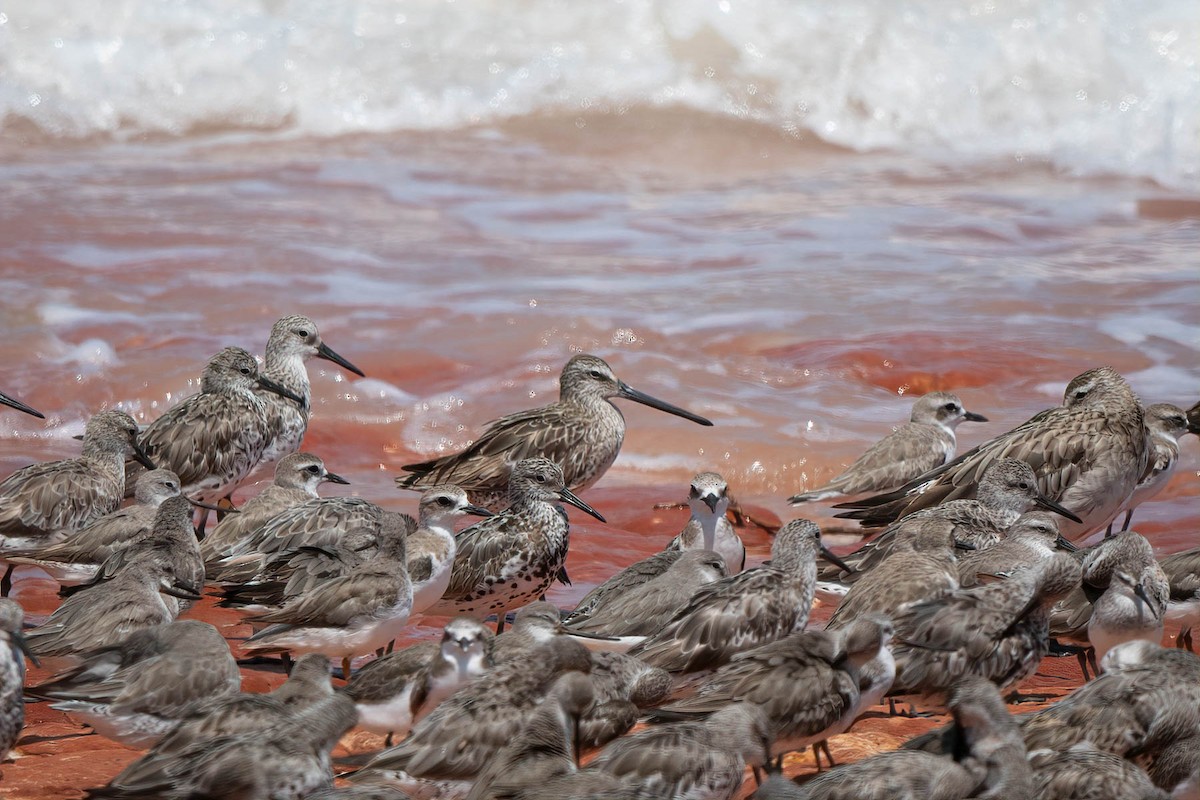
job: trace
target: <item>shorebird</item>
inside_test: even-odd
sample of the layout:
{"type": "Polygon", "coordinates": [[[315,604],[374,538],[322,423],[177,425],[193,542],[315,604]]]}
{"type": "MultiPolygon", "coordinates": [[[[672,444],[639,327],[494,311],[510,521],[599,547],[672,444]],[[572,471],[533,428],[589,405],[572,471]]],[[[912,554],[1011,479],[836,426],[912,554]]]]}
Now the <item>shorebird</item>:
{"type": "Polygon", "coordinates": [[[1074,552],[1077,548],[1061,536],[1057,519],[1054,515],[1041,511],[1031,511],[1025,513],[1005,531],[1004,538],[992,547],[982,550],[960,554],[958,558],[958,578],[961,586],[967,587],[979,584],[981,576],[1005,576],[1022,569],[1033,567],[1057,551],[1074,552]]]}
{"type": "Polygon", "coordinates": [[[378,550],[373,558],[354,567],[345,575],[327,581],[296,597],[281,609],[251,616],[250,621],[269,625],[246,640],[244,651],[251,654],[285,652],[298,653],[316,653],[342,659],[343,678],[350,678],[350,657],[364,655],[382,647],[399,636],[407,625],[413,602],[412,586],[406,568],[406,546],[407,528],[401,516],[393,514],[385,519],[377,539],[378,550]]]}
{"type": "Polygon", "coordinates": [[[706,426],[713,425],[709,420],[635,390],[619,380],[605,361],[593,355],[574,355],[564,367],[560,379],[560,398],[557,403],[505,416],[490,423],[486,431],[463,451],[428,461],[402,467],[412,474],[395,479],[400,488],[422,488],[441,483],[452,483],[467,489],[474,503],[497,511],[508,498],[509,474],[518,462],[533,457],[546,458],[562,466],[565,486],[573,492],[582,492],[594,484],[615,461],[624,438],[625,420],[610,398],[625,398],[706,426]]]}
{"type": "Polygon", "coordinates": [[[73,594],[40,626],[30,631],[27,636],[31,651],[44,660],[74,658],[80,653],[116,644],[138,630],[173,621],[181,611],[180,600],[194,601],[200,599],[200,585],[178,575],[173,554],[154,547],[140,553],[111,579],[73,594]]]}
{"type": "Polygon", "coordinates": [[[299,450],[302,439],[307,429],[311,406],[311,389],[306,362],[314,357],[327,360],[361,377],[365,377],[363,372],[324,343],[316,325],[311,319],[300,315],[289,315],[279,319],[273,326],[266,346],[263,371],[264,376],[298,397],[298,401],[270,392],[260,391],[261,398],[268,404],[267,415],[271,433],[270,442],[261,457],[260,463],[268,463],[299,450]]]}
{"type": "Polygon", "coordinates": [[[40,412],[8,395],[0,392],[0,403],[38,418],[45,419],[44,415],[40,412]]]}
{"type": "Polygon", "coordinates": [[[239,691],[241,680],[239,670],[222,635],[210,624],[194,620],[177,621],[137,631],[116,644],[79,654],[79,664],[26,692],[32,697],[55,701],[51,707],[83,721],[104,737],[138,748],[148,747],[175,727],[196,704],[239,691]]]}
{"type": "Polygon", "coordinates": [[[816,580],[816,558],[819,554],[836,563],[840,561],[821,544],[819,528],[810,520],[796,519],[781,527],[772,544],[770,564],[752,568],[701,587],[667,624],[630,650],[630,654],[673,673],[690,673],[716,668],[727,662],[738,652],[776,640],[806,625],[814,596],[816,580]]]}
{"type": "Polygon", "coordinates": [[[259,372],[258,364],[253,355],[240,347],[226,347],[210,359],[201,377],[201,391],[168,410],[148,426],[138,439],[148,456],[180,477],[183,494],[212,503],[233,492],[257,465],[270,441],[266,402],[254,392],[257,387],[288,401],[299,402],[300,397],[259,372]]]}
{"type": "Polygon", "coordinates": [[[490,760],[476,778],[465,800],[500,800],[511,797],[526,787],[541,785],[545,781],[573,771],[578,763],[579,728],[581,716],[593,705],[595,694],[591,681],[582,672],[568,672],[559,677],[541,704],[537,706],[520,732],[490,760]]]}
{"type": "Polygon", "coordinates": [[[1148,770],[1148,774],[1154,784],[1161,788],[1172,790],[1172,800],[1195,800],[1200,797],[1200,732],[1177,740],[1157,754],[1148,770]]]}
{"type": "Polygon", "coordinates": [[[162,800],[195,800],[199,798],[224,798],[228,800],[301,800],[317,790],[332,787],[333,779],[330,751],[344,733],[353,725],[355,713],[352,701],[340,694],[333,694],[268,730],[207,740],[168,756],[152,753],[133,763],[105,787],[89,791],[87,798],[121,800],[139,798],[162,800]]]}
{"type": "Polygon", "coordinates": [[[414,591],[413,613],[423,613],[441,599],[449,587],[457,547],[453,524],[455,520],[465,515],[485,517],[493,516],[492,511],[470,504],[465,490],[453,485],[438,485],[427,490],[422,494],[418,509],[419,521],[417,529],[408,536],[408,568],[414,591]]]}
{"type": "Polygon", "coordinates": [[[1191,629],[1200,623],[1200,548],[1194,548],[1166,556],[1158,562],[1168,579],[1170,595],[1165,621],[1179,624],[1181,629],[1176,642],[1177,646],[1193,649],[1191,629]]]}
{"type": "Polygon", "coordinates": [[[658,705],[669,697],[673,683],[672,677],[666,671],[646,664],[637,658],[619,652],[593,652],[590,676],[595,692],[595,703],[581,718],[579,728],[579,747],[601,747],[631,729],[645,710],[658,705]]]}
{"type": "Polygon", "coordinates": [[[386,781],[411,791],[426,792],[431,788],[442,791],[444,796],[464,796],[471,783],[503,746],[518,734],[558,677],[567,671],[589,671],[591,662],[588,650],[564,637],[557,637],[530,653],[530,657],[495,665],[486,679],[472,682],[447,699],[416,725],[407,739],[394,747],[382,752],[351,778],[355,783],[386,781]]]}
{"type": "Polygon", "coordinates": [[[889,554],[878,565],[853,583],[826,624],[826,630],[837,630],[866,615],[879,613],[890,614],[905,604],[936,598],[959,588],[958,568],[954,553],[953,523],[939,518],[914,516],[908,526],[914,528],[910,535],[896,541],[889,554]]]}
{"type": "Polygon", "coordinates": [[[238,508],[239,513],[226,516],[200,543],[207,568],[214,568],[217,562],[228,556],[247,538],[276,516],[309,500],[320,498],[317,491],[321,483],[350,484],[345,478],[328,471],[320,457],[307,453],[293,453],[283,458],[276,464],[273,482],[257,495],[238,508]]]}
{"type": "Polygon", "coordinates": [[[604,601],[593,606],[589,613],[581,615],[577,612],[568,618],[569,631],[595,633],[617,637],[648,636],[670,621],[680,607],[689,601],[701,587],[727,577],[724,559],[716,552],[705,550],[687,550],[667,570],[658,576],[620,592],[613,592],[604,601]]]}
{"type": "Polygon", "coordinates": [[[1168,793],[1154,786],[1148,775],[1134,764],[1118,756],[1099,751],[1084,743],[1065,752],[1030,752],[1036,784],[1031,800],[1085,800],[1100,797],[1110,800],[1172,800],[1168,793]]]}
{"type": "Polygon", "coordinates": [[[896,631],[895,655],[898,673],[890,693],[940,699],[958,680],[975,675],[993,681],[1004,693],[1033,674],[1049,646],[1049,608],[1079,585],[1080,565],[1068,554],[1056,554],[1034,568],[1017,573],[1003,581],[956,591],[897,609],[892,616],[896,631]]]}
{"type": "Polygon", "coordinates": [[[491,651],[493,634],[477,621],[466,617],[458,617],[445,626],[440,646],[431,642],[415,645],[371,661],[353,676],[343,691],[355,701],[359,714],[358,727],[388,736],[387,746],[391,746],[392,736],[404,738],[415,724],[455,692],[493,667],[491,651]]]}
{"type": "Polygon", "coordinates": [[[909,422],[872,446],[841,474],[824,486],[789,498],[792,505],[848,496],[892,491],[952,459],[957,446],[955,429],[962,421],[987,422],[987,417],[966,410],[958,396],[947,392],[933,392],[923,396],[914,403],[909,422]]]}
{"type": "Polygon", "coordinates": [[[171,470],[157,469],[144,472],[138,476],[135,488],[135,503],[98,518],[71,535],[68,539],[48,547],[12,555],[9,559],[11,564],[37,566],[63,586],[77,585],[91,581],[95,576],[98,566],[114,553],[141,539],[151,531],[158,508],[166,500],[180,495],[180,480],[171,470]]]}
{"type": "Polygon", "coordinates": [[[663,574],[682,557],[682,551],[662,551],[653,554],[625,568],[588,592],[579,602],[576,607],[568,616],[568,622],[573,625],[583,621],[611,602],[620,598],[629,592],[663,574]]]}
{"type": "Polygon", "coordinates": [[[691,511],[691,516],[683,531],[668,544],[666,550],[706,550],[718,552],[724,560],[729,574],[735,574],[744,570],[746,554],[745,546],[726,516],[730,502],[726,481],[716,472],[705,472],[697,475],[692,479],[689,492],[688,505],[691,511]]]}
{"type": "Polygon", "coordinates": [[[1190,432],[1187,417],[1183,410],[1171,404],[1164,403],[1147,406],[1144,411],[1145,424],[1150,446],[1150,454],[1146,468],[1132,495],[1125,504],[1125,517],[1121,530],[1128,530],[1135,509],[1161,492],[1169,482],[1176,469],[1180,450],[1180,437],[1190,432]]]}
{"type": "MultiPolygon", "coordinates": [[[[652,720],[667,720],[709,715],[734,702],[749,702],[761,706],[769,722],[772,740],[771,753],[781,769],[784,754],[811,746],[820,769],[819,743],[853,723],[859,700],[859,669],[875,657],[892,635],[892,625],[885,620],[865,619],[854,622],[842,632],[802,631],[739,654],[702,682],[693,696],[666,705],[649,715],[652,720]]],[[[834,763],[826,745],[825,752],[831,767],[834,763]]]]}
{"type": "Polygon", "coordinates": [[[456,538],[456,552],[450,576],[450,584],[442,598],[426,611],[433,616],[473,616],[480,618],[497,613],[497,633],[503,629],[505,614],[540,597],[562,573],[569,547],[569,525],[567,515],[557,501],[573,505],[603,522],[603,518],[564,485],[563,471],[558,465],[544,458],[529,458],[518,462],[513,468],[509,483],[510,506],[504,511],[461,531],[456,538]]]}
{"type": "Polygon", "coordinates": [[[22,607],[12,600],[3,597],[0,601],[0,762],[5,759],[20,735],[24,724],[24,699],[22,695],[26,672],[25,659],[27,655],[36,666],[39,660],[30,652],[22,631],[24,613],[22,607]]]}
{"type": "Polygon", "coordinates": [[[1011,457],[1027,462],[1035,471],[1039,492],[1072,512],[1081,522],[1063,527],[1064,537],[1073,540],[1108,524],[1131,495],[1145,470],[1149,455],[1141,405],[1126,380],[1111,367],[1100,367],[1080,374],[1067,385],[1062,406],[1045,410],[1008,432],[985,443],[894,492],[839,506],[861,509],[853,516],[868,525],[882,525],[921,509],[974,494],[983,471],[998,458],[1011,457]]]}
{"type": "MultiPolygon", "coordinates": [[[[0,556],[9,551],[37,549],[54,544],[98,518],[116,510],[124,496],[126,455],[131,454],[151,470],[155,467],[137,443],[137,425],[128,414],[114,409],[97,413],[89,420],[83,436],[82,455],[78,458],[32,465],[17,471],[0,483],[0,556]]],[[[7,595],[11,586],[12,565],[6,565],[5,575],[0,581],[0,594],[7,595]]]]}
{"type": "Polygon", "coordinates": [[[1186,411],[1189,432],[1200,435],[1200,402],[1198,402],[1186,411]]]}
{"type": "Polygon", "coordinates": [[[652,789],[658,796],[710,798],[714,800],[732,800],[741,787],[746,766],[761,767],[771,758],[771,727],[764,710],[752,703],[740,702],[724,706],[706,718],[651,727],[610,743],[588,766],[587,770],[607,773],[619,779],[630,797],[639,788],[652,789]]]}
{"type": "Polygon", "coordinates": [[[304,800],[412,800],[411,796],[401,790],[385,785],[360,785],[322,790],[306,796],[304,800]]]}

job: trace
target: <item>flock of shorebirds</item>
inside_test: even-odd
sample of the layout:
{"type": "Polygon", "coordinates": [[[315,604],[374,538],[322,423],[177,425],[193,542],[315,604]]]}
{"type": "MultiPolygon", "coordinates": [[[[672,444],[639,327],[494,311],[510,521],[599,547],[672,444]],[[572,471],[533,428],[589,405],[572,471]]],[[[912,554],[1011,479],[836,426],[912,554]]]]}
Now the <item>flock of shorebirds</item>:
{"type": "MultiPolygon", "coordinates": [[[[1190,627],[1200,621],[1200,548],[1159,559],[1145,538],[1128,528],[1135,508],[1162,489],[1174,471],[1183,434],[1200,434],[1200,406],[1142,405],[1125,379],[1110,367],[1091,368],[1068,383],[1062,403],[956,458],[956,426],[985,420],[948,392],[917,399],[910,418],[826,486],[790,498],[793,504],[838,499],[845,516],[881,532],[841,559],[825,549],[816,523],[796,518],[777,530],[768,563],[748,565],[721,475],[700,472],[689,487],[690,520],[674,541],[591,590],[569,613],[543,600],[554,581],[567,582],[568,504],[604,522],[580,496],[617,458],[626,426],[612,399],[628,399],[707,426],[707,419],[628,387],[600,357],[576,354],[562,369],[559,402],[497,419],[464,451],[408,467],[398,486],[421,491],[417,519],[354,497],[320,497],[322,483],[348,483],[300,447],[310,417],[309,359],[322,358],[363,374],[324,343],[310,318],[288,315],[273,326],[262,363],[242,348],[228,347],[208,361],[200,391],[142,429],[122,410],[101,410],[86,424],[81,457],[23,467],[0,483],[0,550],[7,596],[15,567],[36,566],[60,583],[65,600],[42,624],[26,629],[19,603],[0,599],[0,754],[8,753],[22,731],[25,702],[48,702],[101,734],[148,752],[88,798],[273,799],[302,798],[734,798],[750,772],[759,798],[1038,798],[1200,798],[1200,660],[1190,652],[1190,627]],[[889,752],[837,767],[828,740],[883,703],[895,714],[948,709],[951,723],[889,752]],[[289,678],[270,694],[244,693],[230,642],[209,623],[179,618],[207,589],[244,613],[256,632],[238,644],[242,659],[283,658],[289,678]],[[1076,691],[1044,709],[1013,717],[1006,703],[1049,653],[1075,653],[1086,682],[1076,691]],[[387,736],[385,750],[333,762],[335,744],[355,726],[387,736]],[[440,639],[391,650],[416,615],[450,618],[440,639]],[[257,466],[275,461],[274,483],[235,510],[230,496],[257,466]],[[783,756],[811,748],[820,774],[801,785],[782,776],[783,756]],[[823,630],[806,630],[816,597],[837,606],[823,630]],[[25,657],[58,672],[40,685],[25,686],[25,657]],[[1166,621],[1180,625],[1179,647],[1161,646],[1166,621]],[[456,533],[461,516],[481,518],[456,533]],[[335,789],[335,771],[351,782],[335,789]]],[[[4,405],[41,417],[16,399],[0,395],[4,405]]]]}

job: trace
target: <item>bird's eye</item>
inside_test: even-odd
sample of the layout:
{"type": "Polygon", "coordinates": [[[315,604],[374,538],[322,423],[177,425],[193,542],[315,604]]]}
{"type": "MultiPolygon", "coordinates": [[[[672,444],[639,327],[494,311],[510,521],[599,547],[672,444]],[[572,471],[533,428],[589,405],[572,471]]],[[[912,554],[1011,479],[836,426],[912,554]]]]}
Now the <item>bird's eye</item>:
{"type": "Polygon", "coordinates": [[[538,474],[535,476],[535,480],[540,483],[544,483],[546,480],[546,476],[542,474],[538,474]]]}
{"type": "Polygon", "coordinates": [[[1075,396],[1074,394],[1075,399],[1082,399],[1088,394],[1088,390],[1084,389],[1076,391],[1075,396]]]}
{"type": "Polygon", "coordinates": [[[603,379],[604,375],[600,371],[596,370],[589,371],[589,376],[595,379],[603,379]]]}
{"type": "Polygon", "coordinates": [[[450,498],[443,496],[437,498],[437,504],[443,507],[447,507],[451,506],[454,502],[450,498]]]}
{"type": "Polygon", "coordinates": [[[309,473],[315,475],[319,474],[320,470],[319,466],[315,465],[312,465],[306,468],[306,470],[309,473]]]}
{"type": "Polygon", "coordinates": [[[167,482],[165,485],[167,489],[172,490],[178,489],[177,485],[171,482],[167,482]]]}
{"type": "Polygon", "coordinates": [[[306,339],[310,336],[310,332],[304,329],[296,330],[296,334],[302,338],[306,339]]]}
{"type": "Polygon", "coordinates": [[[1028,483],[1023,481],[1018,484],[1018,488],[1022,490],[1028,490],[1030,487],[1028,483]]]}
{"type": "Polygon", "coordinates": [[[239,370],[241,374],[245,375],[249,375],[251,374],[251,370],[247,367],[243,367],[239,370]]]}
{"type": "Polygon", "coordinates": [[[952,403],[947,403],[943,408],[948,411],[953,412],[957,410],[956,404],[952,403]]]}

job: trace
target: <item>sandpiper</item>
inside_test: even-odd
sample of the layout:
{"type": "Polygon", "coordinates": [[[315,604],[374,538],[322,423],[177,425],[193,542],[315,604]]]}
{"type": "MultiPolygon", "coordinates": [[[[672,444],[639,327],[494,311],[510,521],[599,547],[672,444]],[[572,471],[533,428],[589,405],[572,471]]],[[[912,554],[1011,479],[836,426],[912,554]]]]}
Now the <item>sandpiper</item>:
{"type": "Polygon", "coordinates": [[[201,586],[177,575],[175,560],[169,552],[154,548],[141,553],[109,580],[73,594],[40,626],[30,631],[27,636],[31,651],[44,660],[74,658],[80,653],[116,644],[136,631],[173,621],[180,613],[182,600],[199,600],[201,586]]]}
{"type": "Polygon", "coordinates": [[[491,651],[493,633],[477,621],[466,617],[457,617],[445,626],[440,644],[423,643],[389,654],[370,662],[353,676],[344,691],[355,701],[359,715],[358,727],[388,736],[387,746],[391,746],[392,736],[404,738],[415,724],[448,697],[493,666],[491,651]]]}
{"type": "Polygon", "coordinates": [[[705,680],[691,697],[674,702],[651,714],[651,719],[669,719],[714,713],[732,702],[750,702],[761,706],[770,723],[773,742],[771,752],[781,768],[783,754],[812,746],[819,768],[820,762],[817,744],[826,739],[834,728],[851,724],[854,718],[843,720],[856,708],[859,697],[858,669],[876,656],[892,632],[890,622],[864,619],[854,622],[841,635],[823,631],[795,632],[781,639],[741,653],[705,680]]]}
{"type": "Polygon", "coordinates": [[[342,659],[343,678],[349,679],[351,657],[370,653],[398,637],[407,625],[413,596],[406,565],[406,547],[407,527],[398,514],[385,518],[377,540],[378,549],[373,559],[355,566],[345,575],[320,584],[310,591],[296,597],[281,609],[253,616],[250,621],[269,625],[248,639],[244,647],[246,653],[317,653],[342,659]]]}
{"type": "Polygon", "coordinates": [[[262,399],[268,404],[267,415],[271,433],[270,442],[261,457],[261,463],[268,463],[299,450],[302,439],[307,429],[311,406],[311,389],[306,362],[314,357],[330,361],[359,376],[365,376],[362,371],[330,348],[324,343],[316,325],[311,319],[300,315],[289,315],[279,319],[273,326],[266,346],[263,371],[264,376],[298,397],[298,401],[270,392],[260,392],[262,399]]]}
{"type": "Polygon", "coordinates": [[[1170,591],[1170,598],[1165,621],[1180,625],[1180,632],[1177,639],[1177,646],[1193,649],[1191,629],[1200,623],[1200,548],[1194,548],[1166,556],[1159,561],[1160,566],[1168,578],[1170,591]]]}
{"type": "Polygon", "coordinates": [[[410,795],[396,788],[385,785],[360,785],[322,790],[306,796],[305,800],[412,800],[410,795]]]}
{"type": "Polygon", "coordinates": [[[1031,800],[1084,800],[1101,797],[1107,800],[1172,800],[1168,793],[1154,786],[1147,774],[1134,764],[1118,756],[1096,750],[1088,742],[1063,752],[1030,752],[1030,760],[1034,769],[1035,787],[1031,800]]]}
{"type": "MultiPolygon", "coordinates": [[[[97,413],[89,421],[83,436],[82,455],[78,458],[32,465],[17,471],[0,483],[0,557],[7,551],[39,549],[56,543],[100,517],[117,510],[124,495],[126,455],[132,454],[151,470],[155,467],[136,442],[138,427],[127,413],[114,409],[97,413]]],[[[11,585],[12,566],[7,564],[5,576],[0,581],[0,594],[7,595],[11,585]]]]}
{"type": "Polygon", "coordinates": [[[446,796],[463,796],[479,773],[505,744],[518,734],[552,685],[563,672],[590,670],[590,655],[585,648],[565,637],[556,637],[536,650],[527,658],[496,665],[486,679],[473,682],[452,695],[418,723],[405,741],[379,754],[352,778],[354,782],[387,781],[413,791],[428,790],[432,784],[446,796]]]}
{"type": "Polygon", "coordinates": [[[330,750],[353,724],[355,716],[353,702],[341,694],[333,694],[266,731],[223,737],[198,743],[180,752],[167,755],[152,752],[131,765],[105,787],[89,791],[88,798],[183,800],[199,798],[224,798],[228,800],[301,800],[317,790],[332,787],[333,777],[330,750]]]}
{"type": "Polygon", "coordinates": [[[1147,406],[1144,411],[1145,424],[1151,450],[1146,468],[1132,495],[1125,504],[1125,517],[1121,530],[1128,530],[1135,509],[1161,492],[1169,482],[1175,471],[1180,453],[1180,437],[1190,432],[1187,417],[1183,410],[1171,404],[1165,403],[1147,406]]]}
{"type": "Polygon", "coordinates": [[[730,502],[726,481],[716,472],[703,472],[693,477],[689,491],[688,504],[691,511],[691,517],[682,532],[667,546],[666,550],[702,550],[715,551],[722,556],[729,574],[735,574],[744,570],[746,554],[745,546],[726,516],[730,502]]]}
{"type": "Polygon", "coordinates": [[[959,554],[958,559],[958,578],[961,586],[967,587],[979,584],[981,576],[1005,576],[1022,569],[1033,567],[1058,550],[1072,552],[1077,548],[1061,536],[1056,516],[1043,511],[1031,511],[1025,513],[1005,531],[1004,538],[990,548],[959,554]]]}
{"type": "Polygon", "coordinates": [[[45,418],[43,414],[22,402],[6,394],[0,392],[0,403],[33,416],[43,419],[45,418]]]}
{"type": "Polygon", "coordinates": [[[955,429],[962,421],[987,422],[987,417],[966,410],[958,396],[947,392],[932,392],[921,397],[913,405],[909,422],[872,446],[842,473],[823,487],[789,498],[790,504],[797,505],[808,502],[848,496],[892,491],[931,470],[941,466],[954,457],[957,445],[955,429]]]}
{"type": "Polygon", "coordinates": [[[177,621],[137,631],[116,644],[80,654],[79,664],[26,692],[33,697],[57,701],[51,706],[87,723],[100,735],[133,747],[147,748],[177,725],[195,704],[238,691],[241,681],[239,670],[222,635],[210,624],[194,620],[177,621]]]}
{"type": "Polygon", "coordinates": [[[533,712],[520,732],[491,759],[477,777],[465,800],[499,800],[507,798],[527,787],[540,785],[547,780],[569,773],[577,766],[580,718],[593,704],[596,694],[589,678],[581,672],[568,672],[558,678],[543,701],[533,712]]]}
{"type": "Polygon", "coordinates": [[[664,573],[682,557],[682,551],[663,551],[653,554],[625,568],[588,592],[580,601],[567,618],[572,625],[581,622],[607,604],[664,573]]]}
{"type": "Polygon", "coordinates": [[[781,527],[772,544],[770,565],[758,566],[701,587],[667,624],[630,650],[630,654],[673,673],[696,672],[715,668],[727,662],[738,652],[776,640],[806,625],[814,596],[816,580],[816,558],[819,554],[836,563],[838,559],[821,544],[819,528],[810,520],[796,519],[781,527]]]}
{"type": "Polygon", "coordinates": [[[701,587],[727,577],[724,559],[716,552],[705,550],[687,550],[661,575],[619,593],[614,592],[603,602],[595,606],[585,615],[573,614],[568,620],[569,631],[597,633],[613,637],[648,636],[670,621],[680,607],[689,601],[701,587]]]}
{"type": "Polygon", "coordinates": [[[35,551],[10,556],[10,563],[17,565],[34,565],[45,571],[61,585],[68,586],[88,582],[94,578],[98,566],[116,551],[127,547],[150,532],[159,506],[167,499],[181,495],[179,478],[170,470],[158,469],[144,472],[138,476],[135,488],[135,503],[98,518],[71,535],[67,540],[35,551]]]}
{"type": "Polygon", "coordinates": [[[540,597],[563,570],[569,546],[569,525],[567,515],[557,501],[569,503],[601,521],[602,517],[564,485],[563,471],[556,463],[544,458],[530,458],[518,462],[513,468],[509,484],[510,506],[504,511],[463,530],[457,537],[457,547],[448,588],[442,598],[426,611],[433,616],[471,616],[482,618],[494,613],[498,616],[497,631],[502,630],[506,613],[540,597]]]}
{"type": "Polygon", "coordinates": [[[1100,367],[1080,374],[1067,385],[1062,406],[1045,410],[1016,428],[985,443],[893,493],[843,505],[866,510],[864,524],[885,524],[914,511],[973,494],[983,470],[999,457],[1019,458],[1034,468],[1041,493],[1073,512],[1082,522],[1064,526],[1064,537],[1074,540],[1109,523],[1130,496],[1144,473],[1149,454],[1141,404],[1125,379],[1111,367],[1100,367]]]}
{"type": "Polygon", "coordinates": [[[1081,568],[1072,556],[1060,552],[1038,566],[998,582],[956,591],[897,609],[892,616],[896,630],[895,656],[898,670],[891,694],[924,696],[938,702],[958,680],[975,675],[995,682],[1004,692],[1016,686],[1034,672],[1049,647],[1049,607],[1079,585],[1081,568]]]}
{"type": "Polygon", "coordinates": [[[270,440],[266,402],[254,392],[256,387],[290,401],[300,401],[300,397],[259,372],[258,364],[253,355],[240,347],[227,347],[210,359],[203,372],[200,392],[171,408],[149,425],[138,440],[151,459],[175,472],[181,480],[183,494],[213,503],[234,491],[258,463],[270,440]]]}
{"type": "Polygon", "coordinates": [[[658,705],[669,697],[673,683],[672,677],[666,671],[646,664],[637,658],[619,652],[593,652],[590,676],[595,692],[595,703],[581,718],[579,728],[579,742],[581,747],[600,747],[622,735],[632,728],[644,710],[658,705]]]}
{"type": "Polygon", "coordinates": [[[621,780],[630,795],[640,788],[651,788],[664,797],[690,797],[732,800],[741,788],[746,766],[761,767],[770,759],[772,728],[764,710],[752,703],[740,702],[726,705],[707,718],[654,726],[612,742],[588,766],[588,770],[605,772],[621,780]]]}
{"type": "Polygon", "coordinates": [[[242,541],[274,517],[309,500],[318,498],[317,488],[325,482],[347,485],[349,481],[327,470],[323,461],[317,456],[307,453],[293,453],[281,459],[276,465],[273,483],[241,506],[238,514],[229,515],[215,527],[200,544],[206,567],[214,568],[218,561],[228,556],[242,541]]]}
{"type": "Polygon", "coordinates": [[[401,488],[422,488],[441,483],[452,483],[467,489],[474,503],[497,511],[509,497],[508,487],[510,470],[522,459],[544,457],[562,466],[565,487],[579,493],[594,484],[615,461],[624,438],[625,420],[610,398],[626,398],[706,426],[713,425],[709,420],[635,390],[619,380],[605,361],[593,355],[575,355],[564,366],[560,380],[560,398],[558,403],[505,416],[491,423],[485,432],[462,452],[403,467],[412,474],[395,479],[401,488]]]}
{"type": "Polygon", "coordinates": [[[22,607],[12,600],[3,597],[0,601],[0,762],[5,759],[21,733],[24,723],[24,699],[22,695],[26,670],[24,657],[29,656],[36,666],[38,660],[31,654],[22,632],[24,616],[22,607]]]}

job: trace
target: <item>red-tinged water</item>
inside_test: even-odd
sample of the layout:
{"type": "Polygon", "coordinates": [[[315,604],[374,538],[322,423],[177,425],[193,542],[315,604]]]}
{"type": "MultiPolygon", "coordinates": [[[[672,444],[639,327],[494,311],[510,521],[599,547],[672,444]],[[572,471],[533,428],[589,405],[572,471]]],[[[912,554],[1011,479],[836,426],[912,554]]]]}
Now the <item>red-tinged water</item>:
{"type": "MultiPolygon", "coordinates": [[[[148,421],[191,392],[206,357],[232,343],[260,352],[275,318],[299,311],[318,321],[326,343],[368,373],[359,380],[320,360],[310,364],[315,410],[305,447],[352,481],[351,492],[398,510],[413,511],[416,497],[392,486],[401,465],[463,447],[495,416],[553,400],[559,368],[574,351],[599,354],[630,385],[713,419],[709,429],[625,401],[628,435],[615,467],[584,498],[609,519],[607,526],[572,513],[571,587],[556,587],[549,597],[565,607],[617,569],[663,546],[687,515],[653,506],[684,499],[689,478],[702,469],[722,472],[741,504],[772,525],[803,512],[829,524],[827,506],[789,509],[785,497],[829,479],[868,445],[906,419],[914,394],[950,389],[991,422],[958,429],[963,450],[1058,402],[1071,377],[1097,364],[1115,365],[1148,402],[1195,403],[1200,389],[1200,224],[1196,198],[1127,178],[1073,178],[1029,162],[955,168],[893,154],[859,154],[798,142],[767,128],[663,111],[637,120],[535,118],[505,128],[291,140],[249,135],[126,144],[9,147],[0,164],[0,327],[6,346],[0,388],[47,413],[46,423],[7,410],[0,414],[0,474],[33,461],[72,456],[86,416],[115,403],[148,421]]],[[[88,737],[82,753],[58,737],[78,726],[38,705],[30,759],[9,768],[27,796],[80,796],[73,788],[37,795],[38,778],[59,769],[65,788],[102,783],[134,754],[88,737]]],[[[1175,480],[1135,518],[1163,553],[1197,545],[1200,444],[1189,436],[1175,480]]],[[[51,587],[25,573],[17,593],[34,614],[53,608],[51,587]]],[[[771,537],[753,527],[744,531],[754,563],[766,557],[771,537]]],[[[246,635],[233,613],[205,611],[233,637],[246,635]]],[[[262,688],[262,673],[248,670],[248,688],[262,688]]]]}

